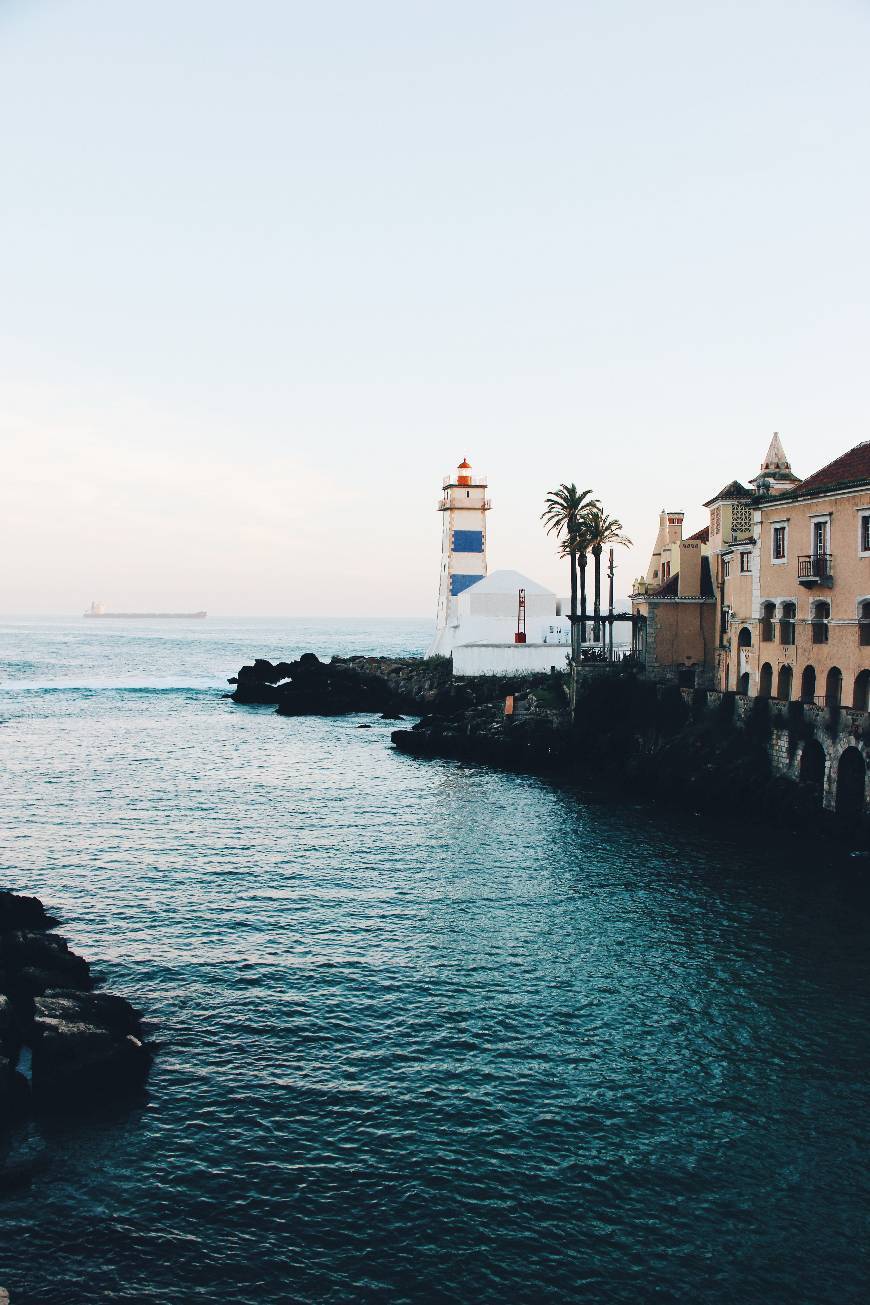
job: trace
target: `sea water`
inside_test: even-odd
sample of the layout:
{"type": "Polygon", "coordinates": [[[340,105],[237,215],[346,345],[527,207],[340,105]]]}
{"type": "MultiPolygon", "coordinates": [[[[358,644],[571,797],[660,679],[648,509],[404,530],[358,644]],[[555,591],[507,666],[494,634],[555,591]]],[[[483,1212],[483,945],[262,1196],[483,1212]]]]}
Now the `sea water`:
{"type": "Polygon", "coordinates": [[[591,795],[564,784],[456,763],[414,760],[390,748],[391,724],[372,717],[288,719],[226,700],[226,679],[251,657],[291,658],[303,651],[420,653],[430,632],[426,622],[108,622],[77,620],[3,623],[0,629],[0,788],[3,885],[41,896],[107,984],[142,1007],[160,1044],[145,1100],[84,1118],[34,1125],[12,1143],[34,1160],[30,1183],[0,1198],[0,1284],[18,1301],[430,1302],[859,1301],[867,1288],[870,961],[867,867],[744,825],[725,791],[716,820],[591,795]]]}

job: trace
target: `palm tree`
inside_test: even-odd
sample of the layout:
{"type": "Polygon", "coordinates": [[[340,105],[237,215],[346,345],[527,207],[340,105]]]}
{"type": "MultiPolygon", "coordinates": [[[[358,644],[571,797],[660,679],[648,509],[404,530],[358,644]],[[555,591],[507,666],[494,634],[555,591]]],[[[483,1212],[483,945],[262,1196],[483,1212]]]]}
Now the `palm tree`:
{"type": "Polygon", "coordinates": [[[601,557],[604,547],[611,545],[631,546],[631,541],[621,533],[623,529],[622,522],[606,515],[599,503],[589,506],[585,516],[585,525],[589,535],[588,547],[594,558],[594,596],[593,639],[597,642],[600,638],[601,580],[601,557]]]}
{"type": "Polygon", "coordinates": [[[577,656],[577,614],[578,560],[580,565],[582,593],[581,640],[585,640],[586,603],[585,596],[585,570],[588,552],[587,535],[584,526],[585,513],[592,507],[600,508],[597,501],[591,498],[592,490],[578,491],[575,484],[562,483],[557,489],[549,492],[546,497],[542,520],[546,523],[547,533],[555,533],[560,542],[559,555],[570,559],[572,658],[577,656]]]}

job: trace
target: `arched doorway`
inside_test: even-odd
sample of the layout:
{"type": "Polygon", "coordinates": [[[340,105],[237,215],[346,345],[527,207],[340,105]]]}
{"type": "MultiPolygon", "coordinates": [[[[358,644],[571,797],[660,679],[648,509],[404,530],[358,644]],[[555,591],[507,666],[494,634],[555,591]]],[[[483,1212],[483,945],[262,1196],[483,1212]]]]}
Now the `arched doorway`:
{"type": "Polygon", "coordinates": [[[775,637],[775,626],[776,604],[769,601],[762,604],[761,627],[760,637],[762,642],[773,642],[775,637]]]}
{"type": "Polygon", "coordinates": [[[821,805],[824,790],[825,772],[826,764],[824,751],[817,739],[810,739],[805,744],[800,757],[799,777],[801,782],[811,786],[815,790],[814,797],[817,804],[821,805]]]}
{"type": "Polygon", "coordinates": [[[738,669],[737,692],[743,695],[748,695],[750,688],[750,673],[749,662],[752,643],[752,634],[750,628],[745,626],[740,631],[738,637],[738,669]]]}
{"type": "Polygon", "coordinates": [[[804,669],[801,680],[801,692],[800,699],[802,703],[813,703],[815,698],[816,675],[813,665],[807,665],[804,669]]]}
{"type": "Polygon", "coordinates": [[[866,786],[866,766],[863,756],[857,747],[849,746],[841,755],[837,769],[836,808],[838,815],[854,818],[862,815],[864,810],[866,786]]]}
{"type": "Polygon", "coordinates": [[[790,701],[792,692],[793,672],[792,666],[787,665],[781,665],[779,669],[777,681],[777,698],[784,701],[790,701]]]}
{"type": "Polygon", "coordinates": [[[855,680],[853,692],[852,705],[855,710],[867,712],[870,707],[870,670],[865,669],[859,673],[855,680]]]}
{"type": "Polygon", "coordinates": [[[825,700],[825,705],[830,708],[839,708],[842,698],[842,672],[837,666],[829,668],[826,679],[825,700]]]}
{"type": "Polygon", "coordinates": [[[765,661],[761,668],[759,678],[758,696],[763,697],[770,697],[772,693],[773,671],[771,664],[765,661]]]}

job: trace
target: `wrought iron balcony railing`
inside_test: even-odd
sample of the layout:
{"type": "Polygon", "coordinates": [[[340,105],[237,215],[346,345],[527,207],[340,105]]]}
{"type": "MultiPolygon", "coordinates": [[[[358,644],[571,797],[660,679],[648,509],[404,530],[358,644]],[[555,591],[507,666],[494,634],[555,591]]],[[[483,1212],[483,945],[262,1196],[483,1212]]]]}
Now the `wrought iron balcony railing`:
{"type": "Polygon", "coordinates": [[[823,553],[809,555],[798,556],[798,581],[804,585],[825,584],[830,585],[833,580],[833,559],[831,554],[823,553]]]}

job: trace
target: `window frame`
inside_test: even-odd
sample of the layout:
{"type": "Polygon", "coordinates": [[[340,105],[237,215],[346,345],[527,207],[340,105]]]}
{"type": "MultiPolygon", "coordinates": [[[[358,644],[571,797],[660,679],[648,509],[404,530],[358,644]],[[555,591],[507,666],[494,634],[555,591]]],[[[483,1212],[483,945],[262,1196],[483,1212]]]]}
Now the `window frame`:
{"type": "Polygon", "coordinates": [[[739,555],[740,560],[739,565],[739,574],[743,575],[748,574],[752,574],[752,557],[751,553],[745,552],[741,552],[739,555]]]}
{"type": "Polygon", "coordinates": [[[778,521],[771,523],[771,565],[786,565],[788,558],[788,521],[778,521]],[[777,536],[780,531],[782,532],[783,552],[781,557],[776,556],[776,542],[777,536]]]}
{"type": "Polygon", "coordinates": [[[859,557],[870,557],[870,508],[861,508],[858,513],[858,553],[859,557]],[[864,546],[865,527],[866,525],[867,543],[867,547],[864,546]]]}

